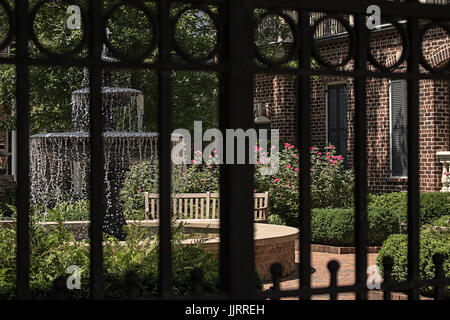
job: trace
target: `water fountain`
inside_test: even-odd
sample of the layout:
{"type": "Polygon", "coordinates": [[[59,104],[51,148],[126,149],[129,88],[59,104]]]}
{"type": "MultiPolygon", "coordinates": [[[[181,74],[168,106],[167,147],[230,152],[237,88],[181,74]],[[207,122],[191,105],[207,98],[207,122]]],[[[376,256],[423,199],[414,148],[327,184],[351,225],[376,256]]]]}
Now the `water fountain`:
{"type": "MultiPolygon", "coordinates": [[[[88,199],[89,155],[89,97],[88,72],[86,68],[84,72],[83,88],[72,93],[72,132],[39,134],[30,137],[31,186],[31,200],[33,204],[42,206],[44,210],[63,200],[88,199]]],[[[158,147],[158,133],[143,132],[144,97],[141,91],[128,88],[118,88],[112,86],[113,73],[104,70],[102,88],[102,110],[105,121],[104,141],[105,157],[105,169],[106,211],[104,221],[104,231],[120,239],[125,237],[121,227],[125,224],[120,201],[120,191],[123,185],[124,175],[132,162],[156,159],[158,147]]],[[[103,60],[112,60],[105,49],[103,55],[103,60]]]]}

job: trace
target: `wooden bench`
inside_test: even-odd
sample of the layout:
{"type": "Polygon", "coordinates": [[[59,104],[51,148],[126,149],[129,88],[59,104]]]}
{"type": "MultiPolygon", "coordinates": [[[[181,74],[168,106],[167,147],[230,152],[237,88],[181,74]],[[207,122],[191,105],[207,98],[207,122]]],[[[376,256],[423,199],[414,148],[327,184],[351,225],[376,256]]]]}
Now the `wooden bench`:
{"type": "MultiPolygon", "coordinates": [[[[220,211],[220,194],[207,192],[208,193],[188,193],[172,194],[172,207],[173,213],[181,219],[218,219],[220,211]]],[[[266,222],[268,214],[269,202],[268,192],[263,193],[254,193],[254,218],[255,222],[266,222]]],[[[159,194],[144,192],[145,204],[145,220],[152,219],[158,219],[159,215],[159,194]]]]}

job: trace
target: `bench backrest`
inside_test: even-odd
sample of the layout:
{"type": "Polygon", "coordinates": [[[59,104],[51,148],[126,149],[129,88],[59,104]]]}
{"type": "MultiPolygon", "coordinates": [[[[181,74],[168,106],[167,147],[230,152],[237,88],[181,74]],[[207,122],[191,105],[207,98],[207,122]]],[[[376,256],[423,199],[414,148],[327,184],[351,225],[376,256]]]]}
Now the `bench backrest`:
{"type": "MultiPolygon", "coordinates": [[[[207,192],[208,193],[188,193],[172,194],[172,207],[173,213],[181,219],[218,219],[220,212],[220,194],[207,192]]],[[[254,193],[254,218],[255,222],[266,222],[268,214],[269,200],[268,192],[263,193],[254,193]]],[[[158,219],[159,215],[159,194],[144,192],[145,212],[145,219],[158,219]]]]}

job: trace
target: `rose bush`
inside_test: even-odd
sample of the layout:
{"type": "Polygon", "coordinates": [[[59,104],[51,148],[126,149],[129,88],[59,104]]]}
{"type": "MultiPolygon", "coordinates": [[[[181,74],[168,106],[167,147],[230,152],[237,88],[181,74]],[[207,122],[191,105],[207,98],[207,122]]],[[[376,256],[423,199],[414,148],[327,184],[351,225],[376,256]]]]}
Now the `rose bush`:
{"type": "MultiPolygon", "coordinates": [[[[311,199],[313,208],[344,208],[353,206],[353,172],[344,168],[344,158],[337,154],[334,146],[328,145],[322,152],[319,148],[313,147],[310,148],[311,164],[311,199]]],[[[277,214],[286,225],[298,225],[299,193],[298,194],[299,180],[299,155],[298,150],[293,144],[285,143],[278,154],[279,158],[279,165],[278,172],[273,175],[263,175],[259,169],[255,173],[255,184],[257,192],[262,192],[269,191],[269,207],[270,214],[277,214]]],[[[257,169],[263,166],[267,166],[271,165],[269,158],[270,152],[264,150],[259,147],[255,149],[258,153],[258,160],[257,169]]]]}

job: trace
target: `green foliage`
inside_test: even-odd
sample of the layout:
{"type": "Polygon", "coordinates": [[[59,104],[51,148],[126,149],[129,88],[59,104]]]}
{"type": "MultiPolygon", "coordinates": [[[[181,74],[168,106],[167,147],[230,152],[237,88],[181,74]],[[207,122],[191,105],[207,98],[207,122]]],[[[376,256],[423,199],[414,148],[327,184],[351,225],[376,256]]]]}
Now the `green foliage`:
{"type": "MultiPolygon", "coordinates": [[[[441,254],[444,258],[443,268],[445,277],[450,277],[450,233],[442,231],[435,230],[428,228],[421,231],[420,242],[420,254],[419,273],[421,279],[432,279],[435,275],[435,268],[432,258],[434,254],[441,254]]],[[[396,281],[403,281],[407,280],[407,270],[408,272],[407,262],[408,238],[406,234],[396,234],[390,236],[384,243],[377,257],[377,265],[383,274],[383,267],[382,262],[384,257],[391,257],[394,263],[392,271],[392,278],[396,281]]],[[[428,287],[421,289],[422,294],[429,295],[433,293],[432,288],[428,287]]],[[[447,286],[445,293],[446,298],[450,299],[450,286],[447,286]]]]}
{"type": "MultiPolygon", "coordinates": [[[[144,219],[144,192],[155,193],[159,193],[159,166],[158,161],[143,161],[132,165],[129,171],[125,174],[125,178],[121,194],[122,207],[124,215],[127,220],[140,220],[144,219]]],[[[185,185],[186,177],[185,168],[182,166],[172,166],[172,189],[174,193],[182,192],[185,185]]]]}
{"type": "Polygon", "coordinates": [[[368,207],[379,207],[388,208],[394,211],[400,218],[402,222],[406,221],[405,218],[407,215],[407,192],[391,192],[393,193],[379,194],[380,195],[372,194],[368,194],[368,207]]]}
{"type": "MultiPolygon", "coordinates": [[[[324,208],[319,209],[313,209],[311,213],[311,234],[313,242],[322,244],[350,246],[354,245],[354,209],[342,209],[338,208],[334,209],[324,208]]],[[[368,211],[368,218],[369,226],[368,245],[381,245],[386,238],[392,234],[399,232],[399,222],[397,217],[393,212],[388,209],[380,208],[370,208],[368,211]]]]}
{"type": "Polygon", "coordinates": [[[202,160],[204,154],[200,151],[196,151],[194,154],[194,159],[192,160],[192,164],[186,166],[186,177],[182,192],[186,193],[190,193],[219,192],[219,176],[220,172],[219,167],[219,161],[214,150],[209,156],[206,161],[202,160]]]}
{"type": "Polygon", "coordinates": [[[35,215],[37,216],[39,221],[88,221],[90,216],[90,211],[89,201],[83,200],[77,201],[65,201],[57,204],[54,208],[48,209],[45,211],[37,209],[34,210],[35,215]]]}
{"type": "MultiPolygon", "coordinates": [[[[450,194],[438,192],[422,192],[420,195],[420,224],[425,225],[430,224],[435,219],[445,215],[450,215],[450,194]]],[[[369,206],[390,208],[395,211],[403,222],[407,221],[407,192],[394,192],[390,193],[377,195],[369,195],[368,202],[369,206]]]]}
{"type": "Polygon", "coordinates": [[[13,213],[13,211],[10,206],[14,206],[16,201],[16,189],[14,188],[9,188],[5,190],[5,194],[0,199],[0,220],[6,218],[6,219],[11,217],[13,213]]]}
{"type": "Polygon", "coordinates": [[[446,215],[444,216],[439,217],[441,218],[437,218],[431,221],[430,225],[435,226],[441,227],[445,227],[450,228],[450,215],[446,215]]]}
{"type": "MultiPolygon", "coordinates": [[[[76,241],[71,233],[60,223],[55,226],[44,227],[36,223],[34,219],[30,227],[31,261],[30,278],[30,285],[33,298],[53,298],[52,282],[57,276],[66,276],[66,268],[71,265],[78,265],[81,269],[81,290],[71,290],[67,292],[68,297],[74,299],[84,299],[89,297],[89,241],[76,241]]],[[[105,235],[104,258],[106,297],[110,299],[126,299],[126,293],[125,274],[129,271],[135,272],[138,276],[138,286],[141,296],[145,298],[156,297],[158,288],[158,253],[159,239],[147,237],[147,231],[138,224],[125,226],[125,230],[128,234],[127,241],[121,243],[116,239],[105,235]]],[[[205,251],[200,247],[201,242],[186,247],[181,244],[183,226],[174,227],[173,252],[173,266],[174,276],[173,283],[174,293],[178,295],[184,295],[189,293],[190,285],[190,272],[193,267],[200,267],[204,273],[204,288],[206,293],[215,293],[218,289],[218,263],[211,253],[205,251]]],[[[9,228],[0,228],[0,299],[11,299],[15,297],[15,267],[16,233],[14,225],[9,228]]]]}
{"type": "MultiPolygon", "coordinates": [[[[134,220],[135,219],[139,220],[144,219],[144,196],[143,192],[155,193],[159,193],[159,166],[157,161],[144,161],[131,166],[130,170],[125,175],[124,185],[121,194],[121,198],[123,205],[123,211],[126,219],[134,220]]],[[[219,186],[219,168],[214,152],[207,163],[201,163],[201,151],[196,151],[194,158],[193,163],[186,165],[176,165],[172,166],[172,193],[191,193],[214,192],[218,192],[219,186]]]]}
{"type": "Polygon", "coordinates": [[[420,198],[420,218],[422,224],[429,224],[432,220],[446,215],[450,215],[450,193],[433,192],[429,193],[421,193],[420,198]]]}
{"type": "MultiPolygon", "coordinates": [[[[293,145],[286,143],[279,153],[279,167],[278,172],[274,175],[262,175],[259,169],[268,164],[267,159],[268,153],[260,148],[258,148],[260,162],[255,173],[255,187],[258,192],[262,192],[269,191],[269,205],[270,214],[275,214],[279,215],[285,224],[294,226],[298,225],[299,196],[298,192],[299,182],[299,156],[297,148],[293,145]]],[[[339,208],[350,207],[353,202],[353,174],[351,170],[346,170],[343,165],[343,156],[337,155],[334,146],[328,146],[323,153],[315,147],[311,147],[311,187],[312,207],[317,208],[332,207],[339,208]]]]}
{"type": "Polygon", "coordinates": [[[279,215],[275,214],[271,214],[270,216],[269,214],[267,221],[269,224],[284,225],[285,223],[281,217],[279,215]]]}

